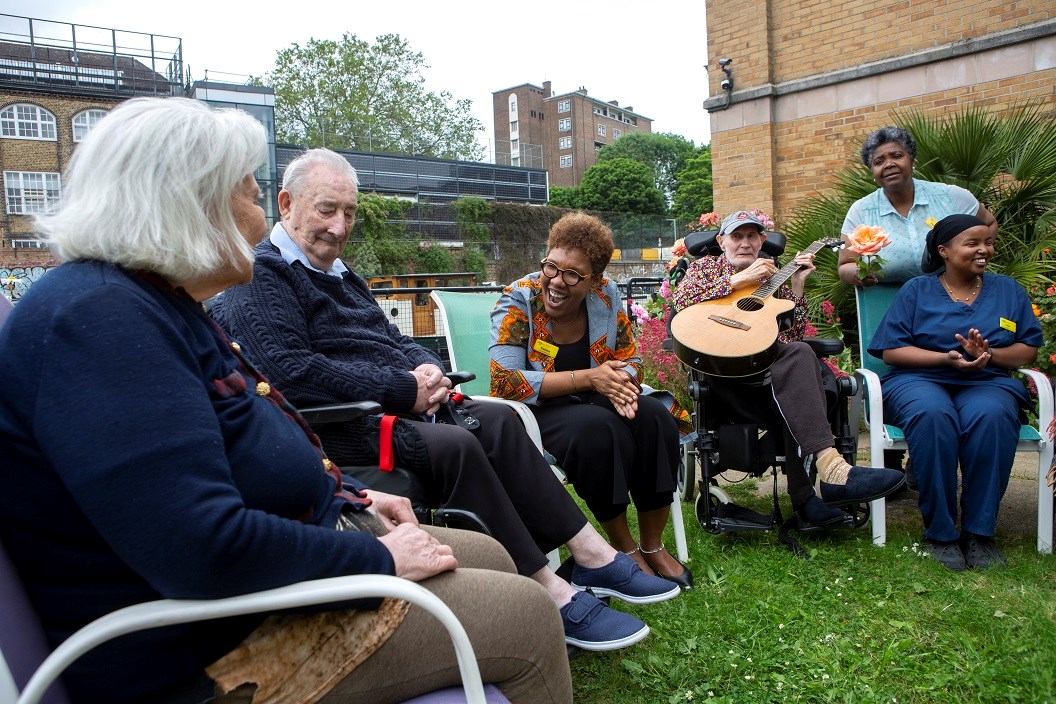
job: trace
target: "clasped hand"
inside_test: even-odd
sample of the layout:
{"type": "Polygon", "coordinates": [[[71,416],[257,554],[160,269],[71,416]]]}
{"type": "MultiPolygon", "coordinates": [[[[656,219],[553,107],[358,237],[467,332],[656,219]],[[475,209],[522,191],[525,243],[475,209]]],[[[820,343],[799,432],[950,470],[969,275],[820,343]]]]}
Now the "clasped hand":
{"type": "Polygon", "coordinates": [[[378,538],[393,557],[396,576],[415,581],[420,581],[445,571],[457,569],[457,561],[451,548],[420,528],[408,498],[371,490],[364,490],[373,503],[369,509],[378,515],[389,532],[378,538]]]}
{"type": "Polygon", "coordinates": [[[610,360],[592,370],[592,383],[594,390],[606,396],[613,405],[618,414],[629,419],[634,418],[637,411],[638,397],[641,392],[641,387],[635,376],[628,374],[625,370],[628,366],[628,362],[617,360],[610,360]]]}
{"type": "Polygon", "coordinates": [[[983,338],[978,329],[971,328],[967,338],[958,333],[955,336],[961,346],[962,350],[950,350],[948,354],[950,365],[961,371],[979,371],[986,367],[992,358],[992,354],[989,349],[988,340],[983,338]]]}
{"type": "Polygon", "coordinates": [[[415,404],[412,408],[412,412],[429,416],[433,416],[441,404],[447,401],[451,386],[451,382],[445,375],[442,369],[434,364],[422,364],[409,373],[414,376],[418,386],[417,398],[415,404]]]}

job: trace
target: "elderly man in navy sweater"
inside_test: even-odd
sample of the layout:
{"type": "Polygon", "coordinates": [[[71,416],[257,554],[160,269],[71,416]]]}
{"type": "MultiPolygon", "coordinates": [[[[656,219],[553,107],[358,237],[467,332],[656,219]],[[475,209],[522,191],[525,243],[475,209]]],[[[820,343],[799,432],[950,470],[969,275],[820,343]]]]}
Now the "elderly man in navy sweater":
{"type": "MultiPolygon", "coordinates": [[[[475,433],[454,425],[429,422],[451,390],[437,357],[391,325],[361,277],[348,270],[339,257],[350,236],[358,203],[356,172],[343,157],[327,149],[312,149],[287,166],[278,200],[282,220],[258,246],[252,282],[227,290],[214,310],[214,318],[248,351],[274,385],[298,406],[364,400],[377,401],[387,413],[402,415],[421,438],[426,457],[409,455],[409,446],[395,445],[396,462],[423,473],[447,497],[446,506],[473,511],[483,518],[494,536],[507,549],[520,572],[546,587],[563,615],[567,642],[589,649],[614,649],[634,643],[648,635],[648,626],[629,614],[609,609],[584,589],[636,603],[651,603],[672,598],[680,592],[676,584],[644,572],[627,556],[614,550],[592,527],[553,474],[512,412],[501,405],[466,401],[468,411],[482,423],[475,433]],[[571,586],[547,568],[544,552],[566,543],[576,562],[571,586]]],[[[320,433],[328,454],[336,460],[360,456],[364,438],[352,428],[339,426],[338,431],[320,433]]]]}

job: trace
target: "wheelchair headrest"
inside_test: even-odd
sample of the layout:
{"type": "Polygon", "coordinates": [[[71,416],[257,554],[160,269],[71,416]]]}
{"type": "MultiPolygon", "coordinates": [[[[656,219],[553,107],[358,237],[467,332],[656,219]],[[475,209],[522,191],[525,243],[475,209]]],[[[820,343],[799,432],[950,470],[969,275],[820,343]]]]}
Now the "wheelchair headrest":
{"type": "MultiPolygon", "coordinates": [[[[685,244],[688,253],[696,257],[707,255],[714,256],[721,254],[721,248],[716,240],[719,230],[705,230],[691,233],[685,237],[685,244]]],[[[783,233],[772,231],[765,231],[766,239],[761,246],[761,254],[770,258],[775,258],[783,253],[786,245],[786,237],[783,233]]]]}

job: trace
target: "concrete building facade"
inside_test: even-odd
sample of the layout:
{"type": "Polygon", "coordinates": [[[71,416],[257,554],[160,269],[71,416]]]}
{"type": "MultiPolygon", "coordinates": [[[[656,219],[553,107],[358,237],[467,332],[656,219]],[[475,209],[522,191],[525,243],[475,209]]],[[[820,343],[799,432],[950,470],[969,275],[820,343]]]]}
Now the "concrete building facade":
{"type": "Polygon", "coordinates": [[[597,163],[597,153],[601,148],[634,131],[651,132],[652,120],[634,111],[632,106],[621,107],[617,101],[604,101],[590,96],[584,86],[570,93],[553,94],[550,81],[545,81],[542,87],[524,84],[493,92],[493,108],[496,145],[510,145],[496,148],[496,163],[546,168],[551,186],[577,186],[586,170],[597,163]],[[541,165],[521,163],[536,154],[541,155],[541,165]]]}
{"type": "Polygon", "coordinates": [[[876,0],[753,0],[738,4],[707,0],[710,95],[705,104],[711,124],[716,212],[726,212],[743,207],[760,207],[784,223],[804,197],[826,189],[833,174],[854,159],[866,134],[896,120],[897,112],[914,110],[940,115],[968,105],[1001,112],[1026,101],[1038,101],[1056,110],[1056,22],[1052,0],[1005,2],[1001,0],[905,0],[887,3],[876,0]],[[732,59],[733,93],[727,97],[720,84],[727,76],[718,68],[719,59],[732,59]]]}

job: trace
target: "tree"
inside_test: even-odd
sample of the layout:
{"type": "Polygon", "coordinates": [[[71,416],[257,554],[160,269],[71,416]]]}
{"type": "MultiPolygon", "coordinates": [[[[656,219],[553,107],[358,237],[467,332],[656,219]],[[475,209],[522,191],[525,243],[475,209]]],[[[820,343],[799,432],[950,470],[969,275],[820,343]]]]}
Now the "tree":
{"type": "Polygon", "coordinates": [[[692,220],[696,220],[702,213],[713,211],[712,160],[710,146],[704,146],[698,155],[690,158],[676,176],[678,183],[673,200],[672,213],[675,217],[692,220]]]}
{"type": "Polygon", "coordinates": [[[260,80],[275,88],[276,139],[285,142],[313,146],[411,154],[439,158],[480,160],[484,151],[474,137],[484,126],[470,114],[471,100],[455,100],[449,92],[427,92],[421,71],[429,67],[422,54],[413,51],[405,40],[394,34],[379,36],[373,44],[346,32],[340,41],[310,39],[304,47],[296,43],[278,52],[274,69],[260,80]]]}
{"type": "Polygon", "coordinates": [[[650,168],[634,160],[621,158],[604,161],[587,169],[579,186],[581,207],[594,210],[657,215],[665,213],[666,205],[663,194],[656,186],[650,168]]]}
{"type": "Polygon", "coordinates": [[[418,249],[417,242],[411,239],[401,221],[410,203],[394,198],[389,198],[372,193],[360,193],[357,221],[343,256],[351,259],[361,275],[366,275],[364,271],[370,271],[372,275],[386,275],[407,273],[408,262],[413,262],[418,249]],[[359,270],[362,261],[364,272],[359,270]]]}
{"type": "Polygon", "coordinates": [[[482,248],[491,242],[491,230],[488,224],[492,218],[491,204],[481,198],[470,196],[463,196],[451,204],[458,230],[463,240],[462,263],[461,272],[476,272],[481,279],[485,276],[487,260],[482,248]]]}
{"type": "Polygon", "coordinates": [[[581,207],[580,203],[581,199],[581,194],[578,187],[571,187],[551,186],[549,190],[549,196],[548,205],[554,207],[577,208],[581,207]]]}
{"type": "Polygon", "coordinates": [[[657,187],[661,190],[667,202],[672,202],[678,186],[678,174],[685,166],[687,161],[699,152],[694,143],[679,135],[667,133],[633,132],[602,148],[598,154],[599,163],[610,160],[625,158],[634,160],[648,167],[657,187]]]}

